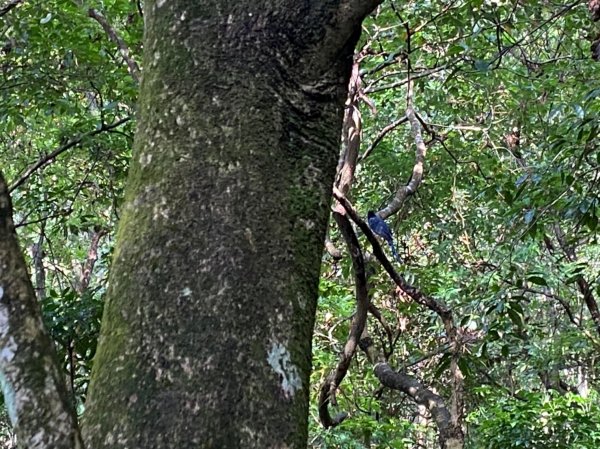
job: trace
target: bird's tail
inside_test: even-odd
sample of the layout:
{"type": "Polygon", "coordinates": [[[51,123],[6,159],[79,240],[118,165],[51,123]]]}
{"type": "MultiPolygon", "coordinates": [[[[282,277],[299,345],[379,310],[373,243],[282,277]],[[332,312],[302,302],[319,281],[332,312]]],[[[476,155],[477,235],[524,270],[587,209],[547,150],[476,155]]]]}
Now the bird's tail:
{"type": "Polygon", "coordinates": [[[402,263],[402,261],[399,256],[392,241],[389,241],[388,243],[395,260],[399,263],[402,263]]]}

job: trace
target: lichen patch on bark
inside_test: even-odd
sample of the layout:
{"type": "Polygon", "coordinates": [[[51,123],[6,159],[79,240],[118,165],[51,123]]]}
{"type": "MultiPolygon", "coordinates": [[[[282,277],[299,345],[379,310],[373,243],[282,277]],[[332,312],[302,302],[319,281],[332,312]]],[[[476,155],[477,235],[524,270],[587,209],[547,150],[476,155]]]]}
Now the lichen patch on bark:
{"type": "Polygon", "coordinates": [[[300,375],[299,369],[292,363],[289,351],[286,346],[278,342],[274,342],[269,350],[267,358],[269,364],[273,370],[279,377],[280,383],[280,387],[286,399],[291,399],[298,390],[302,389],[302,381],[300,375]]]}

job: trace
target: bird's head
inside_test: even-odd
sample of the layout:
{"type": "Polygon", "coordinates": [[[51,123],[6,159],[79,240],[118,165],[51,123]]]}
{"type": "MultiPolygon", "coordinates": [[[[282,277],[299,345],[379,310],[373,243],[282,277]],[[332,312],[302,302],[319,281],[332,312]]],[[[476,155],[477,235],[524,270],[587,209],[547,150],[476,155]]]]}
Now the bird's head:
{"type": "Polygon", "coordinates": [[[374,211],[368,211],[367,216],[370,220],[370,218],[374,218],[376,215],[374,211]]]}

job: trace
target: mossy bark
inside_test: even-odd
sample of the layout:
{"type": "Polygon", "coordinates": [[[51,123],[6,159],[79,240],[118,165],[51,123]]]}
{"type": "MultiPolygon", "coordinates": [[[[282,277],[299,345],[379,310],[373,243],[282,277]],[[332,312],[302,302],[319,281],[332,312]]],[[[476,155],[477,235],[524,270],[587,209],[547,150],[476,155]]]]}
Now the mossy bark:
{"type": "Polygon", "coordinates": [[[40,310],[23,255],[19,247],[12,216],[13,212],[7,184],[0,172],[0,383],[5,405],[17,438],[19,448],[34,449],[82,449],[82,442],[75,413],[65,384],[65,380],[49,336],[44,327],[40,310]]]}
{"type": "Polygon", "coordinates": [[[306,446],[311,340],[316,304],[320,261],[334,175],[346,87],[361,20],[378,1],[222,1],[161,0],[145,2],[146,26],[144,68],[136,141],[103,322],[102,335],[94,365],[84,425],[84,436],[90,448],[300,448],[306,446]]]}

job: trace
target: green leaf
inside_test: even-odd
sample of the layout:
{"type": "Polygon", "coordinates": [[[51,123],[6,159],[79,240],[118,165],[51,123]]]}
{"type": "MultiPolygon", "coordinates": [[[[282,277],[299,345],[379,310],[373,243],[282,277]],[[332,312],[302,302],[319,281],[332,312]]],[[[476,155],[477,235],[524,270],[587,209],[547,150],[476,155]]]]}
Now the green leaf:
{"type": "Polygon", "coordinates": [[[548,286],[546,279],[540,275],[536,274],[532,274],[534,275],[529,275],[527,278],[528,281],[533,283],[534,284],[542,286],[548,286]]]}
{"type": "Polygon", "coordinates": [[[524,323],[522,314],[513,308],[507,308],[507,313],[512,322],[519,327],[523,327],[524,323]]]}

